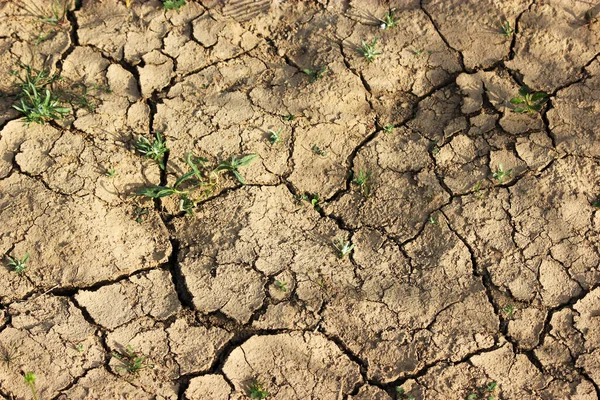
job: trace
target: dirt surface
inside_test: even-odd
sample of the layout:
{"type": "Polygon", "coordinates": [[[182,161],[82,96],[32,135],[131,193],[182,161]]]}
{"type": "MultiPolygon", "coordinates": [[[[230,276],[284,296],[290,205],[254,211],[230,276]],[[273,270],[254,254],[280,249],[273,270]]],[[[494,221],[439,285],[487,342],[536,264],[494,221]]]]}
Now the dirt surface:
{"type": "Polygon", "coordinates": [[[0,221],[0,255],[21,259],[29,254],[24,274],[0,267],[0,399],[34,398],[22,375],[33,371],[39,399],[151,399],[238,400],[250,398],[250,387],[259,383],[273,400],[532,399],[600,400],[600,22],[586,23],[585,13],[600,14],[598,3],[579,0],[447,0],[189,1],[180,11],[164,10],[160,1],[86,0],[56,8],[63,0],[0,1],[0,221]],[[62,75],[53,90],[86,90],[66,119],[26,126],[13,106],[18,100],[17,77],[11,74],[24,63],[62,75]],[[187,216],[177,195],[154,200],[133,195],[151,185],[173,185],[184,172],[190,151],[213,165],[234,155],[258,154],[256,161],[239,169],[247,185],[224,173],[187,216]],[[161,131],[169,148],[165,170],[134,150],[140,134],[149,139],[161,131]],[[524,84],[549,95],[540,113],[518,114],[510,101],[524,84]],[[357,49],[374,38],[379,54],[368,64],[357,49]],[[398,24],[383,30],[379,19],[392,9],[398,24]],[[341,258],[333,243],[341,239],[356,246],[341,258]],[[271,145],[268,130],[280,131],[281,142],[271,145]],[[354,180],[369,171],[369,182],[361,188],[354,180]],[[515,32],[505,37],[499,27],[507,21],[515,32]],[[302,72],[322,69],[322,79],[302,72]],[[500,166],[511,173],[497,180],[500,166]],[[139,371],[126,370],[137,361],[139,371]]]}

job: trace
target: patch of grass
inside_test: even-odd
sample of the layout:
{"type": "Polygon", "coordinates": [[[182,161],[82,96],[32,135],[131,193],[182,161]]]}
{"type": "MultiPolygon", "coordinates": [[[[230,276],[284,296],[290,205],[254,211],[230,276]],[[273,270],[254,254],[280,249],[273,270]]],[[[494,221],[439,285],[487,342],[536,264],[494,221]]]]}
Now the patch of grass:
{"type": "Polygon", "coordinates": [[[258,399],[260,400],[265,399],[270,395],[264,388],[264,384],[258,380],[254,380],[250,386],[249,387],[249,394],[251,399],[258,399]]]}
{"type": "Polygon", "coordinates": [[[375,48],[377,42],[377,38],[375,36],[370,43],[363,40],[359,48],[359,52],[364,58],[367,63],[373,62],[376,56],[383,54],[375,48]]]}
{"type": "Polygon", "coordinates": [[[287,292],[287,282],[276,280],[274,283],[277,288],[283,292],[287,292]]]}
{"type": "Polygon", "coordinates": [[[281,142],[282,141],[281,136],[282,128],[281,128],[276,131],[275,131],[271,129],[268,130],[268,133],[270,133],[269,140],[271,144],[272,145],[276,145],[276,144],[281,142]]]}
{"type": "Polygon", "coordinates": [[[393,10],[387,11],[383,18],[378,20],[381,22],[380,27],[382,30],[386,30],[394,27],[397,25],[398,21],[395,17],[393,10]]]}
{"type": "Polygon", "coordinates": [[[512,319],[514,316],[515,311],[516,311],[514,306],[511,304],[503,308],[502,310],[508,319],[512,319]]]}
{"type": "Polygon", "coordinates": [[[166,10],[174,10],[179,11],[179,9],[185,5],[186,5],[186,1],[184,0],[163,0],[163,8],[166,10]]]}
{"type": "Polygon", "coordinates": [[[62,119],[71,112],[71,108],[62,107],[58,98],[49,88],[53,83],[61,79],[59,75],[55,74],[51,74],[46,70],[36,70],[30,66],[26,65],[20,65],[21,72],[14,71],[10,73],[19,80],[18,86],[20,90],[18,94],[18,103],[12,106],[23,115],[23,119],[28,126],[33,122],[40,124],[44,124],[48,121],[62,119]]]}
{"type": "Polygon", "coordinates": [[[165,163],[164,161],[165,155],[169,150],[166,144],[166,140],[164,140],[159,131],[155,133],[155,138],[152,142],[145,137],[144,136],[140,136],[135,144],[135,149],[139,152],[144,155],[148,158],[152,159],[158,163],[159,167],[163,170],[165,170],[165,163]]]}
{"type": "Polygon", "coordinates": [[[492,174],[492,177],[496,179],[499,184],[501,184],[504,182],[505,178],[510,177],[511,173],[512,173],[512,169],[506,170],[505,171],[502,163],[500,163],[499,165],[498,163],[498,167],[497,171],[492,174]]]}
{"type": "Polygon", "coordinates": [[[310,78],[310,82],[312,83],[323,78],[325,73],[326,73],[327,69],[326,67],[318,67],[320,68],[310,69],[303,69],[302,72],[306,74],[310,78]]]}
{"type": "Polygon", "coordinates": [[[364,197],[369,197],[371,188],[370,181],[372,174],[373,173],[369,171],[365,171],[361,169],[358,174],[353,177],[352,183],[356,184],[359,188],[364,197]]]}
{"type": "Polygon", "coordinates": [[[31,254],[27,253],[26,254],[20,261],[18,258],[14,258],[7,256],[5,257],[9,260],[8,261],[7,267],[18,274],[22,274],[26,271],[27,267],[26,262],[31,254]]]}
{"type": "Polygon", "coordinates": [[[241,184],[245,185],[246,183],[244,179],[240,173],[239,174],[238,168],[248,165],[255,160],[259,156],[256,154],[250,154],[237,159],[235,155],[231,157],[231,159],[220,162],[216,167],[215,172],[223,171],[232,173],[241,184]]]}
{"type": "Polygon", "coordinates": [[[519,96],[511,99],[510,102],[511,103],[518,106],[512,112],[519,113],[526,113],[533,114],[540,111],[544,104],[548,101],[548,97],[547,93],[542,91],[538,92],[532,92],[528,86],[522,86],[518,91],[519,96]]]}
{"type": "Polygon", "coordinates": [[[112,357],[116,358],[123,365],[115,367],[117,371],[125,371],[132,375],[138,375],[141,370],[149,368],[154,368],[153,364],[149,362],[148,358],[145,356],[141,356],[137,354],[132,346],[128,345],[123,353],[123,354],[116,352],[112,352],[112,357]]]}
{"type": "Polygon", "coordinates": [[[34,400],[38,400],[37,393],[35,387],[35,382],[36,378],[34,373],[32,372],[26,372],[24,375],[24,381],[29,387],[32,393],[32,396],[34,400]]]}
{"type": "Polygon", "coordinates": [[[502,35],[506,37],[507,38],[511,38],[514,33],[514,29],[510,26],[510,22],[509,21],[505,21],[505,23],[501,25],[500,29],[502,33],[502,35]]]}
{"type": "Polygon", "coordinates": [[[339,237],[332,240],[333,245],[336,249],[338,253],[338,258],[342,258],[349,254],[355,247],[356,246],[349,241],[347,241],[340,237],[339,237]]]}
{"type": "Polygon", "coordinates": [[[492,382],[484,386],[476,389],[476,391],[471,392],[466,398],[466,400],[495,400],[495,398],[492,394],[497,388],[497,382],[492,382]]]}
{"type": "Polygon", "coordinates": [[[315,144],[316,145],[313,145],[311,149],[313,152],[315,154],[322,157],[326,157],[327,155],[327,153],[315,144]]]}
{"type": "Polygon", "coordinates": [[[398,386],[397,388],[396,386],[396,392],[398,396],[398,400],[416,400],[414,396],[407,394],[404,388],[398,386]]]}

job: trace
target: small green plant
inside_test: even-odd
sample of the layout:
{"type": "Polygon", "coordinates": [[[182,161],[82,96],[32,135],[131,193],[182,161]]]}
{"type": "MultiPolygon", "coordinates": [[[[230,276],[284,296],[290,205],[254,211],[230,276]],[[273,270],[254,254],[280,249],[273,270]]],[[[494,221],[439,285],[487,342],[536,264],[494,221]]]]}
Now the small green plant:
{"type": "Polygon", "coordinates": [[[412,51],[414,55],[419,56],[424,52],[424,49],[415,49],[412,51]]]}
{"type": "Polygon", "coordinates": [[[429,223],[433,225],[437,225],[438,223],[438,219],[433,216],[429,216],[428,221],[429,223]]]}
{"type": "Polygon", "coordinates": [[[516,311],[513,305],[511,304],[503,308],[502,310],[508,319],[512,319],[514,316],[514,312],[516,311]]]}
{"type": "Polygon", "coordinates": [[[514,29],[510,26],[510,22],[509,21],[505,21],[505,23],[501,25],[501,29],[502,35],[506,37],[507,38],[511,38],[514,33],[514,29]]]}
{"type": "Polygon", "coordinates": [[[166,10],[174,10],[179,11],[179,9],[185,5],[186,5],[186,1],[184,0],[164,0],[163,3],[163,8],[166,10]]]}
{"type": "Polygon", "coordinates": [[[74,347],[75,350],[80,353],[84,352],[85,348],[84,350],[84,345],[81,343],[77,344],[74,347]]]}
{"type": "Polygon", "coordinates": [[[526,113],[533,114],[540,111],[544,104],[548,101],[548,97],[547,93],[542,91],[538,92],[531,92],[528,86],[522,86],[519,90],[519,96],[511,99],[510,102],[515,105],[520,105],[514,109],[513,112],[518,113],[526,113]]]}
{"type": "Polygon", "coordinates": [[[6,347],[5,345],[1,345],[3,346],[0,346],[0,361],[4,363],[7,368],[9,368],[10,367],[12,362],[18,358],[17,354],[16,356],[17,350],[17,346],[15,345],[10,346],[12,347],[6,347]]]}
{"type": "Polygon", "coordinates": [[[600,208],[600,195],[598,195],[591,203],[591,205],[595,208],[600,208]]]}
{"type": "Polygon", "coordinates": [[[392,133],[394,128],[395,128],[395,125],[391,124],[389,124],[383,127],[384,132],[388,133],[388,134],[392,133]]]}
{"type": "Polygon", "coordinates": [[[500,163],[499,165],[498,163],[498,167],[497,171],[492,174],[492,177],[496,179],[499,184],[501,184],[504,182],[505,178],[509,177],[511,175],[512,169],[506,170],[505,171],[502,163],[500,163]]]}
{"type": "Polygon", "coordinates": [[[393,10],[387,11],[383,18],[378,20],[381,22],[380,27],[382,30],[386,30],[392,28],[396,26],[398,21],[395,18],[393,10]]]}
{"type": "Polygon", "coordinates": [[[373,173],[369,171],[366,172],[361,169],[358,174],[355,175],[351,183],[358,185],[359,189],[366,198],[370,195],[371,184],[370,186],[370,179],[373,173]]]}
{"type": "Polygon", "coordinates": [[[481,200],[483,196],[483,192],[481,190],[481,185],[482,187],[481,181],[480,181],[476,183],[476,184],[473,188],[475,194],[477,199],[481,200]]]}
{"type": "Polygon", "coordinates": [[[429,150],[431,154],[435,155],[439,153],[440,152],[440,148],[437,141],[431,141],[429,146],[429,150]]]}
{"type": "Polygon", "coordinates": [[[316,82],[314,81],[322,79],[328,68],[324,67],[318,67],[320,68],[312,69],[303,69],[302,72],[309,76],[310,80],[311,83],[316,82]]]}
{"type": "Polygon", "coordinates": [[[216,166],[215,172],[225,171],[233,174],[242,185],[245,185],[246,183],[244,179],[239,172],[238,168],[248,165],[255,160],[259,156],[256,154],[252,154],[241,157],[243,158],[237,159],[235,155],[230,158],[232,159],[223,161],[216,166]]]}
{"type": "Polygon", "coordinates": [[[270,395],[264,388],[264,387],[263,383],[255,379],[249,387],[249,392],[251,400],[252,399],[258,399],[260,400],[265,399],[270,395]]]}
{"type": "Polygon", "coordinates": [[[295,116],[291,114],[287,114],[289,115],[282,116],[282,119],[286,121],[293,121],[295,118],[295,116]]]}
{"type": "Polygon", "coordinates": [[[345,241],[343,238],[339,237],[332,240],[333,246],[337,249],[339,258],[342,258],[350,253],[355,247],[356,246],[349,241],[345,241]]]}
{"type": "Polygon", "coordinates": [[[132,346],[128,345],[123,353],[113,352],[112,356],[122,363],[122,365],[116,367],[116,371],[125,371],[133,375],[138,375],[141,370],[149,368],[154,368],[153,364],[149,362],[147,356],[141,356],[137,354],[132,346]]]}
{"type": "Polygon", "coordinates": [[[105,173],[105,177],[106,176],[109,178],[114,178],[119,175],[118,174],[112,164],[111,163],[105,173]]]}
{"type": "Polygon", "coordinates": [[[38,400],[37,393],[35,387],[35,382],[36,378],[34,373],[32,372],[26,372],[24,375],[24,381],[29,387],[32,393],[33,398],[34,400],[38,400]]]}
{"type": "Polygon", "coordinates": [[[414,396],[407,394],[405,390],[401,387],[396,387],[396,392],[398,395],[398,400],[416,400],[414,396]]]}
{"type": "Polygon", "coordinates": [[[31,254],[27,253],[26,254],[20,261],[18,258],[12,258],[8,256],[5,257],[9,260],[7,261],[9,261],[7,265],[9,269],[10,269],[18,274],[23,274],[27,268],[26,262],[31,254]]]}
{"type": "Polygon", "coordinates": [[[592,25],[598,22],[598,19],[594,13],[594,11],[593,9],[589,9],[584,15],[585,26],[587,26],[589,30],[590,29],[592,28],[592,25]]]}
{"type": "Polygon", "coordinates": [[[163,170],[165,170],[165,163],[164,161],[165,155],[169,150],[166,144],[166,142],[161,135],[160,132],[156,132],[155,139],[151,142],[145,136],[140,136],[135,144],[135,147],[138,152],[146,156],[146,158],[152,159],[158,163],[159,167],[163,170]]]}
{"type": "Polygon", "coordinates": [[[268,133],[270,133],[269,140],[271,144],[272,145],[276,145],[276,144],[281,142],[282,141],[281,136],[282,128],[281,128],[276,131],[275,131],[271,129],[268,130],[268,133]]]}
{"type": "Polygon", "coordinates": [[[147,208],[136,206],[136,207],[133,213],[133,216],[136,222],[140,224],[143,223],[143,218],[144,216],[149,214],[149,212],[147,208]]]}
{"type": "Polygon", "coordinates": [[[312,149],[313,153],[317,155],[322,157],[326,157],[327,155],[327,153],[315,144],[316,145],[313,145],[311,149],[312,149]]]}
{"type": "Polygon", "coordinates": [[[287,292],[287,282],[276,280],[274,283],[276,287],[282,291],[283,293],[287,292]]]}
{"type": "Polygon", "coordinates": [[[497,382],[492,382],[480,388],[478,388],[475,392],[471,392],[466,398],[468,400],[495,400],[495,398],[492,394],[496,390],[497,386],[497,382]]]}
{"type": "Polygon", "coordinates": [[[370,63],[375,60],[375,56],[383,54],[377,50],[376,51],[375,45],[376,47],[377,37],[373,38],[371,42],[369,43],[362,39],[362,43],[360,47],[359,46],[359,51],[365,59],[366,63],[370,63]]]}

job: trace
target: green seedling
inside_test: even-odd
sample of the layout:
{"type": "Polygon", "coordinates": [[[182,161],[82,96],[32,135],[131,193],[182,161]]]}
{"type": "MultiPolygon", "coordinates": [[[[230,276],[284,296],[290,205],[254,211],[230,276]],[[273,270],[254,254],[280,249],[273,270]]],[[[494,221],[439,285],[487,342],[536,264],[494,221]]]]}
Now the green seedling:
{"type": "Polygon", "coordinates": [[[377,37],[373,38],[371,42],[369,43],[363,40],[361,45],[359,48],[360,55],[361,53],[365,59],[366,63],[370,63],[375,60],[375,56],[383,54],[377,50],[376,51],[375,45],[376,47],[377,37]]]}
{"type": "Polygon", "coordinates": [[[291,114],[289,114],[282,117],[282,119],[286,121],[293,121],[295,118],[295,116],[291,114]]]}
{"type": "Polygon", "coordinates": [[[338,258],[342,258],[350,253],[355,247],[355,245],[350,242],[338,237],[332,240],[333,246],[337,249],[338,253],[338,258]]]}
{"type": "Polygon", "coordinates": [[[469,394],[466,398],[468,400],[495,400],[495,398],[492,394],[497,388],[497,382],[491,382],[485,386],[477,389],[476,391],[469,394]]]}
{"type": "Polygon", "coordinates": [[[414,396],[407,394],[405,390],[401,387],[396,387],[396,392],[398,395],[398,399],[401,400],[416,400],[414,396]]]}
{"type": "Polygon", "coordinates": [[[186,1],[184,0],[164,0],[163,3],[163,8],[166,10],[174,10],[179,11],[179,9],[185,5],[186,5],[186,1]]]}
{"type": "Polygon", "coordinates": [[[533,114],[540,111],[544,104],[548,101],[548,97],[547,93],[542,91],[538,92],[531,92],[528,86],[522,86],[519,90],[519,97],[513,97],[509,102],[515,105],[520,105],[514,109],[513,112],[518,113],[526,113],[533,114]]]}
{"type": "Polygon", "coordinates": [[[600,194],[599,197],[598,195],[594,201],[592,201],[591,205],[595,208],[600,208],[600,194]]]}
{"type": "Polygon", "coordinates": [[[481,199],[483,197],[483,193],[481,190],[481,185],[482,185],[480,181],[476,183],[476,184],[473,188],[474,191],[477,199],[481,199]]]}
{"type": "Polygon", "coordinates": [[[8,261],[7,267],[18,274],[23,274],[27,268],[26,262],[31,254],[28,253],[20,260],[16,258],[12,258],[8,256],[6,256],[9,262],[8,261]]]}
{"type": "Polygon", "coordinates": [[[136,222],[140,224],[143,223],[143,218],[144,216],[149,214],[149,212],[147,208],[136,206],[136,207],[133,213],[133,217],[134,217],[136,222]]]}
{"type": "Polygon", "coordinates": [[[352,183],[358,185],[359,189],[366,198],[370,195],[371,184],[370,186],[370,179],[373,173],[369,171],[366,172],[361,169],[358,174],[353,177],[352,183]]]}
{"type": "Polygon", "coordinates": [[[392,133],[394,128],[395,128],[395,125],[391,124],[390,124],[383,127],[384,132],[388,133],[388,134],[392,133]]]}
{"type": "Polygon", "coordinates": [[[434,141],[430,142],[430,147],[429,145],[430,153],[434,155],[435,155],[439,153],[440,149],[437,141],[434,141]]]}
{"type": "Polygon", "coordinates": [[[84,344],[80,343],[76,345],[75,344],[74,348],[77,352],[81,353],[85,350],[83,345],[84,344]]]}
{"type": "Polygon", "coordinates": [[[316,81],[317,80],[322,79],[327,70],[326,67],[319,67],[321,68],[313,69],[303,69],[302,72],[309,76],[310,80],[311,83],[316,81]]]}
{"type": "Polygon", "coordinates": [[[250,398],[253,399],[260,399],[258,400],[266,399],[270,394],[264,389],[264,385],[260,381],[256,380],[252,382],[253,383],[249,386],[249,390],[250,398]]]}
{"type": "Polygon", "coordinates": [[[589,9],[584,15],[585,26],[587,26],[589,30],[590,29],[592,28],[592,25],[598,22],[598,19],[594,13],[593,9],[589,9]]]}
{"type": "Polygon", "coordinates": [[[316,155],[324,157],[327,156],[327,153],[323,150],[320,148],[315,144],[316,145],[313,145],[311,149],[312,149],[313,153],[317,154],[316,155]]]}
{"type": "Polygon", "coordinates": [[[274,283],[276,287],[282,291],[283,293],[287,292],[287,282],[276,280],[274,283]]]}
{"type": "Polygon", "coordinates": [[[7,368],[9,368],[10,367],[12,362],[18,358],[17,354],[17,347],[18,346],[14,345],[10,347],[6,347],[4,345],[0,347],[0,361],[4,363],[7,368]]]}
{"type": "Polygon", "coordinates": [[[115,169],[113,165],[111,164],[107,170],[106,169],[105,175],[109,178],[113,178],[117,176],[118,176],[118,174],[115,169]]]}
{"type": "Polygon", "coordinates": [[[275,131],[271,129],[268,130],[268,133],[270,133],[269,140],[271,144],[272,145],[276,145],[276,144],[281,142],[282,141],[281,136],[282,128],[281,128],[276,131],[275,131]]]}
{"type": "Polygon", "coordinates": [[[386,13],[382,19],[377,19],[381,22],[380,27],[382,30],[386,30],[392,28],[396,26],[398,21],[396,19],[394,15],[393,10],[391,10],[386,13]]]}
{"type": "Polygon", "coordinates": [[[240,173],[239,174],[238,168],[248,165],[255,160],[259,156],[256,154],[250,154],[238,159],[233,155],[230,160],[223,161],[216,166],[215,172],[219,172],[224,171],[232,173],[242,185],[245,185],[246,183],[244,179],[240,173]]]}
{"type": "Polygon", "coordinates": [[[412,51],[414,55],[419,56],[424,52],[424,49],[416,49],[412,51]]]}
{"type": "Polygon", "coordinates": [[[154,368],[153,364],[149,362],[147,356],[140,356],[136,353],[131,345],[128,345],[125,350],[123,354],[114,351],[111,355],[123,364],[116,367],[116,371],[125,371],[132,375],[138,375],[141,370],[149,368],[154,368]]]}
{"type": "Polygon", "coordinates": [[[500,27],[501,29],[502,35],[506,37],[507,38],[511,38],[514,33],[514,29],[510,26],[510,22],[509,21],[505,21],[505,23],[500,27]]]}
{"type": "Polygon", "coordinates": [[[165,163],[164,161],[165,155],[169,150],[166,144],[166,142],[161,135],[160,132],[156,132],[155,138],[151,143],[146,137],[140,136],[135,144],[135,149],[140,153],[146,156],[146,158],[152,159],[158,163],[160,169],[165,170],[165,163]]]}
{"type": "Polygon", "coordinates": [[[438,223],[438,219],[433,216],[429,216],[428,221],[429,223],[433,225],[437,225],[438,223]]]}
{"type": "Polygon", "coordinates": [[[496,179],[499,184],[503,183],[505,178],[509,177],[511,175],[512,169],[506,170],[504,170],[503,164],[500,163],[496,172],[493,173],[492,177],[496,179]]]}
{"type": "Polygon", "coordinates": [[[24,374],[24,381],[29,387],[32,393],[33,398],[34,400],[38,400],[37,393],[35,387],[35,382],[36,378],[34,373],[32,372],[28,372],[24,374]]]}
{"type": "Polygon", "coordinates": [[[502,309],[502,310],[508,319],[512,319],[514,316],[515,309],[513,305],[511,304],[512,305],[508,305],[502,309]]]}

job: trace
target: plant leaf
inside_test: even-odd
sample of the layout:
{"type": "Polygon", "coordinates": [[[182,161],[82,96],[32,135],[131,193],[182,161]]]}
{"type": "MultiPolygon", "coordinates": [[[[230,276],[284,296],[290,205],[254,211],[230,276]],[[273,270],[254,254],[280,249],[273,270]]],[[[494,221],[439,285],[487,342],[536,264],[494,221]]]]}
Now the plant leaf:
{"type": "Polygon", "coordinates": [[[518,113],[523,113],[527,112],[527,109],[523,107],[518,107],[514,109],[513,112],[518,113]]]}
{"type": "Polygon", "coordinates": [[[233,175],[235,176],[242,185],[245,185],[246,183],[244,179],[238,171],[234,170],[232,170],[233,175]]]}
{"type": "Polygon", "coordinates": [[[522,86],[519,90],[518,92],[521,97],[524,97],[530,93],[530,90],[528,86],[522,86]]]}
{"type": "Polygon", "coordinates": [[[237,161],[237,165],[238,167],[250,165],[249,164],[252,162],[258,157],[258,154],[251,154],[243,157],[239,160],[237,161]]]}
{"type": "Polygon", "coordinates": [[[534,102],[537,102],[547,97],[547,93],[545,92],[536,92],[531,96],[531,100],[534,102]]]}
{"type": "Polygon", "coordinates": [[[515,97],[510,100],[510,103],[515,104],[520,104],[525,103],[525,101],[524,99],[519,97],[515,97]]]}

